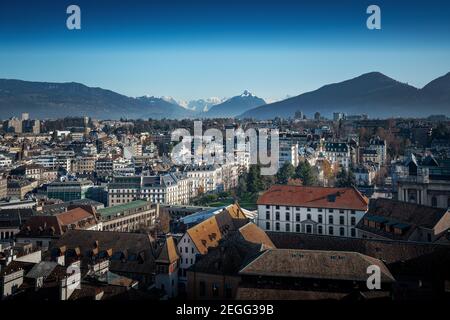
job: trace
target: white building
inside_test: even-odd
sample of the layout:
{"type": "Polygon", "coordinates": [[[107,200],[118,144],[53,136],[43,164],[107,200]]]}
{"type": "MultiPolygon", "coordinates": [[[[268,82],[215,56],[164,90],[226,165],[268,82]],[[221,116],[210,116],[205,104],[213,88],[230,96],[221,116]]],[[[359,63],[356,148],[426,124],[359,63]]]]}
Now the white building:
{"type": "Polygon", "coordinates": [[[204,165],[202,166],[188,166],[184,168],[183,172],[185,172],[188,178],[192,178],[193,185],[192,186],[195,193],[199,193],[199,190],[205,193],[218,191],[222,183],[222,168],[217,165],[204,165]]]}
{"type": "Polygon", "coordinates": [[[337,163],[343,169],[348,171],[352,162],[351,157],[350,147],[347,143],[339,142],[324,142],[323,139],[320,143],[315,146],[316,154],[316,158],[321,159],[325,159],[329,161],[333,165],[337,163]]]}
{"type": "Polygon", "coordinates": [[[332,188],[276,185],[272,187],[267,191],[258,199],[257,204],[258,216],[257,220],[258,226],[267,231],[284,232],[296,232],[326,235],[353,237],[357,237],[356,226],[368,209],[368,199],[354,188],[332,188]]]}
{"type": "Polygon", "coordinates": [[[145,199],[153,203],[168,204],[189,204],[191,198],[198,194],[192,190],[192,180],[184,174],[176,172],[172,173],[168,173],[156,176],[120,176],[114,177],[114,181],[108,185],[108,206],[114,206],[127,203],[139,199],[145,199]]]}
{"type": "Polygon", "coordinates": [[[371,138],[370,143],[368,149],[375,150],[380,162],[378,163],[381,165],[385,164],[387,159],[387,145],[386,140],[383,140],[378,137],[376,137],[372,139],[371,138]]]}
{"type": "Polygon", "coordinates": [[[10,158],[3,155],[0,155],[0,168],[10,167],[12,163],[12,160],[10,158]]]}
{"type": "Polygon", "coordinates": [[[299,159],[298,144],[291,144],[280,141],[279,150],[279,168],[283,166],[286,162],[291,164],[295,167],[297,167],[299,162],[299,159]]]}

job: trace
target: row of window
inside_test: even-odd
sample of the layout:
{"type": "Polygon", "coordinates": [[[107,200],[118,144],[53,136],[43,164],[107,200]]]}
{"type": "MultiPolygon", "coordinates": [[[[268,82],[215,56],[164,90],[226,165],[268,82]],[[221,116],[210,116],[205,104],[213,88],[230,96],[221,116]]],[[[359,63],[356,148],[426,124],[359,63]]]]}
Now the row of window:
{"type": "MultiPolygon", "coordinates": [[[[340,216],[339,219],[339,224],[344,225],[345,225],[345,216],[340,216]]],[[[328,219],[328,223],[330,224],[334,224],[334,216],[329,216],[328,219]]],[[[275,215],[275,219],[276,221],[280,221],[280,213],[276,211],[275,215]]],[[[355,217],[351,217],[350,221],[351,225],[355,225],[356,223],[356,219],[355,217]]],[[[318,223],[323,223],[323,216],[318,214],[317,219],[318,217],[318,223]]],[[[300,223],[301,219],[300,214],[296,214],[295,221],[300,223]]],[[[290,214],[286,212],[285,217],[285,221],[290,221],[290,214]]],[[[271,220],[270,212],[266,212],[266,220],[271,220]]],[[[312,220],[312,218],[311,214],[307,214],[306,219],[308,220],[312,220]]]]}
{"type": "MultiPolygon", "coordinates": [[[[313,226],[309,224],[306,227],[305,232],[311,234],[313,233],[313,226]]],[[[324,230],[323,226],[319,225],[318,227],[317,225],[317,234],[323,234],[324,230]]],[[[341,236],[345,236],[345,227],[341,227],[337,230],[339,230],[339,235],[341,236]]],[[[329,225],[328,230],[328,234],[330,235],[334,235],[334,227],[329,225]]],[[[295,232],[301,232],[301,225],[296,223],[295,228],[295,232]]],[[[280,223],[276,221],[274,231],[280,231],[280,223]]],[[[285,230],[286,232],[290,232],[291,225],[288,222],[285,226],[285,230]]],[[[356,237],[356,230],[352,227],[350,231],[352,237],[356,237]]],[[[270,222],[266,222],[266,230],[270,231],[271,230],[271,226],[270,222]]]]}
{"type": "MultiPolygon", "coordinates": [[[[337,209],[329,208],[328,211],[330,213],[334,213],[335,211],[335,210],[342,214],[346,213],[344,209],[337,209]]],[[[316,210],[319,212],[323,212],[324,209],[322,208],[317,208],[316,210]]],[[[280,210],[280,206],[281,207],[283,206],[276,205],[275,208],[276,210],[280,210]]],[[[284,206],[285,211],[286,210],[290,210],[291,207],[287,206],[284,206]]],[[[292,207],[295,208],[295,211],[300,211],[300,207],[292,207]]],[[[308,213],[312,211],[312,208],[306,208],[308,213]]],[[[350,210],[351,214],[355,214],[356,213],[355,210],[350,210]]],[[[270,209],[271,207],[270,205],[266,205],[266,209],[270,209]]]]}

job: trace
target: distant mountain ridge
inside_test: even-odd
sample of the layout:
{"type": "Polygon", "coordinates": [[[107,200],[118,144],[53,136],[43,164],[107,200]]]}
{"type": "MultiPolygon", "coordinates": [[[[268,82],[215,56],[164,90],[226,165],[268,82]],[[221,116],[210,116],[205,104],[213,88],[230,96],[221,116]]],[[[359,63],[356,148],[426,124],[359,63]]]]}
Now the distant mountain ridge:
{"type": "Polygon", "coordinates": [[[392,117],[424,117],[434,114],[442,114],[450,116],[450,73],[433,80],[421,89],[397,81],[378,72],[371,72],[349,80],[324,86],[316,90],[268,104],[262,99],[246,91],[242,94],[223,101],[218,98],[192,100],[190,105],[180,106],[177,101],[169,97],[151,97],[147,96],[135,98],[126,96],[106,89],[89,87],[79,83],[63,83],[35,82],[18,80],[0,79],[0,119],[6,119],[18,115],[23,112],[29,112],[33,117],[42,119],[53,118],[87,116],[99,119],[142,118],[167,119],[233,117],[258,119],[263,120],[278,117],[286,118],[293,117],[296,111],[301,111],[310,118],[317,112],[329,117],[335,112],[343,112],[347,114],[367,114],[371,117],[385,118],[392,117]]]}
{"type": "Polygon", "coordinates": [[[263,99],[256,96],[249,92],[250,91],[245,90],[241,95],[233,97],[220,104],[212,106],[202,117],[213,118],[230,118],[235,117],[244,112],[253,108],[261,106],[267,104],[263,99]]]}
{"type": "Polygon", "coordinates": [[[433,114],[441,114],[450,115],[450,73],[431,82],[421,89],[397,81],[378,72],[371,72],[349,80],[338,83],[326,85],[314,91],[309,92],[287,99],[252,109],[242,113],[238,118],[271,119],[277,117],[289,118],[294,116],[296,111],[301,111],[309,117],[313,116],[316,111],[328,117],[334,112],[344,112],[348,114],[367,114],[372,117],[421,117],[433,114]]]}
{"type": "Polygon", "coordinates": [[[89,87],[79,83],[57,83],[24,81],[20,80],[0,79],[0,119],[4,119],[18,115],[23,112],[29,112],[34,118],[59,118],[71,116],[87,116],[99,119],[144,118],[153,118],[157,119],[166,118],[188,118],[194,116],[193,112],[157,97],[144,97],[134,98],[125,96],[112,91],[99,88],[89,87]]]}
{"type": "Polygon", "coordinates": [[[210,97],[211,98],[202,99],[188,100],[190,101],[182,100],[177,100],[173,97],[163,96],[161,98],[168,102],[182,106],[182,107],[193,111],[200,112],[205,112],[209,110],[212,106],[219,104],[227,100],[226,98],[210,97]]]}

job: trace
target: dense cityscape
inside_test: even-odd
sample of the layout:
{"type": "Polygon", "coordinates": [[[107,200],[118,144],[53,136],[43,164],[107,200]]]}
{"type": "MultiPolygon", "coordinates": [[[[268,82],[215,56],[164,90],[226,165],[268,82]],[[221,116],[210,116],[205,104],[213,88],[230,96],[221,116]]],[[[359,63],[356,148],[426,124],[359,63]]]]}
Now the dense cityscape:
{"type": "Polygon", "coordinates": [[[287,319],[304,317],[325,318],[427,318],[450,302],[450,1],[388,0],[367,1],[305,0],[78,0],[0,1],[0,319],[74,317],[136,319],[157,318],[167,319],[248,318],[287,319]]]}
{"type": "Polygon", "coordinates": [[[171,136],[174,129],[194,130],[194,120],[105,120],[88,118],[34,119],[33,114],[24,113],[3,121],[0,137],[0,294],[6,300],[236,300],[362,300],[401,301],[449,298],[450,289],[450,121],[447,117],[372,119],[366,115],[350,115],[336,111],[330,120],[317,112],[311,119],[298,110],[293,118],[265,120],[221,118],[203,119],[203,129],[234,130],[277,130],[279,142],[276,175],[261,175],[263,164],[252,163],[248,137],[244,137],[244,147],[238,148],[239,139],[233,139],[232,160],[225,163],[211,162],[211,158],[193,157],[198,153],[217,154],[226,141],[202,142],[197,150],[192,147],[177,148],[171,136]],[[379,273],[379,282],[370,287],[368,269],[375,266],[379,273]],[[176,158],[188,159],[185,164],[174,164],[176,158]]]}

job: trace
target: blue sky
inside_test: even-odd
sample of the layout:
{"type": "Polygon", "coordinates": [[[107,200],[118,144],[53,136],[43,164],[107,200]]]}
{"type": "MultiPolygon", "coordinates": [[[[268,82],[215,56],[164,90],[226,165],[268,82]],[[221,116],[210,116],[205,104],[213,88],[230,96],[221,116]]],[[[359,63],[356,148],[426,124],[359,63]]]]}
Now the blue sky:
{"type": "Polygon", "coordinates": [[[420,87],[433,79],[450,71],[450,3],[446,1],[376,1],[341,1],[230,0],[84,1],[77,0],[31,1],[0,1],[0,78],[14,78],[26,80],[64,82],[73,81],[109,89],[131,96],[145,95],[172,96],[181,99],[203,98],[212,96],[227,97],[239,94],[246,89],[266,99],[278,99],[316,89],[324,84],[341,81],[371,71],[379,71],[398,80],[420,87]],[[66,7],[71,4],[80,5],[82,15],[82,30],[70,31],[66,29],[66,7]],[[371,31],[366,28],[366,7],[371,4],[380,5],[382,12],[382,30],[371,31]]]}

